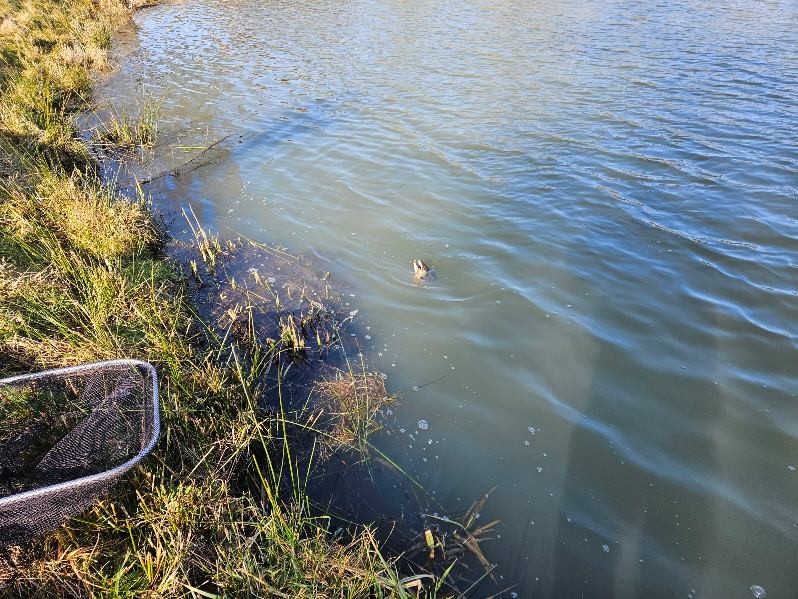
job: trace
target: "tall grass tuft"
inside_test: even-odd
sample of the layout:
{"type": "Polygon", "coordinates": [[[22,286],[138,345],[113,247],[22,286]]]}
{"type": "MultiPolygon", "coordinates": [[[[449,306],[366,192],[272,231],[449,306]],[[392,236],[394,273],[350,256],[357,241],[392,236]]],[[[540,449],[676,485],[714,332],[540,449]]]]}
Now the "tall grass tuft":
{"type": "Polygon", "coordinates": [[[125,151],[140,151],[146,148],[152,148],[155,144],[157,136],[159,114],[160,110],[157,104],[151,101],[146,101],[139,116],[134,117],[124,112],[118,113],[112,110],[112,114],[100,123],[97,140],[101,144],[125,151]]]}

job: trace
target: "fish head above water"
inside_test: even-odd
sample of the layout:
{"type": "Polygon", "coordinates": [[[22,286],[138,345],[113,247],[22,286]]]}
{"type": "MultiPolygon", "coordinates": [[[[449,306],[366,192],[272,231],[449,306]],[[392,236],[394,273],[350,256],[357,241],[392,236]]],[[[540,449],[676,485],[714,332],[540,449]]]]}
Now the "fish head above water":
{"type": "Polygon", "coordinates": [[[425,277],[430,273],[430,269],[422,260],[418,259],[414,259],[412,262],[415,278],[421,278],[425,277]]]}

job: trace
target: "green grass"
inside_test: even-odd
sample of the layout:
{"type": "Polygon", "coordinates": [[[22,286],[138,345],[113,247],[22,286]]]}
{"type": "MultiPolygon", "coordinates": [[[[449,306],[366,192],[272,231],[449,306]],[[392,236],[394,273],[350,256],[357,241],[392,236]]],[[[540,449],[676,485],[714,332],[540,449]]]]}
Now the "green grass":
{"type": "MultiPolygon", "coordinates": [[[[327,401],[332,420],[324,429],[312,411],[287,411],[282,399],[282,374],[311,349],[330,344],[330,332],[319,313],[280,313],[282,324],[272,341],[255,334],[252,303],[230,305],[225,328],[199,317],[190,290],[214,280],[226,251],[232,249],[198,227],[188,272],[162,255],[166,238],[145,197],[127,198],[99,180],[96,167],[72,122],[76,111],[87,108],[90,69],[106,68],[112,30],[128,15],[128,2],[115,0],[0,0],[0,375],[119,357],[136,357],[154,362],[161,378],[162,435],[153,454],[94,508],[44,537],[3,551],[0,560],[0,595],[24,597],[426,597],[445,596],[443,578],[423,574],[401,578],[396,561],[384,557],[372,530],[361,525],[333,533],[330,518],[312,507],[304,489],[323,445],[367,447],[381,402],[388,399],[380,380],[362,368],[339,373],[319,383],[315,392],[327,401]],[[297,433],[313,437],[310,450],[294,447],[297,433]],[[267,411],[265,398],[280,409],[267,411]]],[[[126,148],[153,144],[157,113],[152,110],[136,121],[123,116],[104,125],[106,140],[126,148]]],[[[38,408],[21,395],[0,405],[0,415],[9,420],[30,418],[38,408]]],[[[280,297],[272,290],[262,296],[282,310],[280,297]]]]}
{"type": "Polygon", "coordinates": [[[146,148],[151,148],[155,145],[158,127],[159,107],[151,101],[146,101],[137,118],[124,112],[118,113],[113,109],[110,116],[101,122],[96,138],[101,145],[125,151],[140,151],[146,148]]]}

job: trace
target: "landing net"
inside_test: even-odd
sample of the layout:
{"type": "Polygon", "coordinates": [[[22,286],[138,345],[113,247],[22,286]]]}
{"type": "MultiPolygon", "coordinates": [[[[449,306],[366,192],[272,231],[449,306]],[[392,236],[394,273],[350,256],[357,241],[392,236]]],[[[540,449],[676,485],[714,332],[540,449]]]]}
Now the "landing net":
{"type": "Polygon", "coordinates": [[[69,518],[84,512],[116,481],[150,452],[157,440],[159,432],[158,382],[155,370],[149,363],[134,360],[115,360],[0,379],[0,546],[16,544],[52,530],[69,518]]]}

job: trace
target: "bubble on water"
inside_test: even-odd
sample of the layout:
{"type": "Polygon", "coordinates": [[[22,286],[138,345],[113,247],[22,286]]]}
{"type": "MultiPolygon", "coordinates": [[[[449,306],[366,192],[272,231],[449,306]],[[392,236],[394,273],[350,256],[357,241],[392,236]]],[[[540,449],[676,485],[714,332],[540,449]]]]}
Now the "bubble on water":
{"type": "Polygon", "coordinates": [[[423,419],[422,419],[418,421],[418,428],[421,430],[426,430],[430,427],[427,421],[423,419]]]}
{"type": "Polygon", "coordinates": [[[751,594],[757,599],[764,599],[766,596],[766,590],[761,586],[755,584],[750,587],[751,594]]]}
{"type": "Polygon", "coordinates": [[[602,547],[602,551],[606,553],[607,553],[610,551],[610,547],[606,544],[603,544],[602,547]]]}

